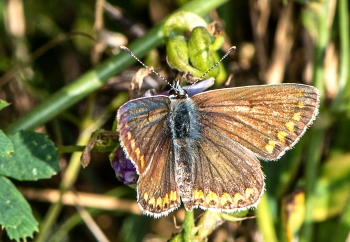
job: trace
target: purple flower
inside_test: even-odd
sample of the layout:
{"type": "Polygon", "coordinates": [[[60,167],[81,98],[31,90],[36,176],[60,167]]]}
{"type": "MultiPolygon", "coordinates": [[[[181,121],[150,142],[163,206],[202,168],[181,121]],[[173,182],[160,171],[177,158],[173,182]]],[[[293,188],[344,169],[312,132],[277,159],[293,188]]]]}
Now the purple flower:
{"type": "Polygon", "coordinates": [[[126,158],[126,156],[122,148],[118,148],[112,161],[111,164],[116,174],[118,180],[122,182],[126,185],[134,184],[137,182],[138,176],[136,170],[136,169],[133,164],[130,160],[126,158]]]}
{"type": "MultiPolygon", "coordinates": [[[[184,86],[183,85],[183,89],[187,91],[189,97],[191,97],[194,95],[204,91],[209,88],[214,84],[214,78],[208,78],[192,85],[184,86]]],[[[154,89],[150,89],[152,90],[148,90],[145,95],[146,97],[158,95],[169,95],[169,91],[171,90],[164,91],[158,94],[154,89]]]]}

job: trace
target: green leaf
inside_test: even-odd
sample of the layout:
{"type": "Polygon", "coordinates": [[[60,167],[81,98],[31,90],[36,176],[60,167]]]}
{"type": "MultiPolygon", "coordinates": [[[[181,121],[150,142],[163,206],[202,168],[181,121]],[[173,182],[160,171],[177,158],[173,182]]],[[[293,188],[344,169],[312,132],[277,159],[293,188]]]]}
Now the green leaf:
{"type": "Polygon", "coordinates": [[[14,152],[13,144],[12,143],[10,139],[0,130],[0,157],[7,157],[12,155],[10,153],[14,152]]]}
{"type": "Polygon", "coordinates": [[[45,135],[29,131],[21,131],[9,137],[14,145],[14,152],[11,157],[0,157],[0,174],[14,178],[18,180],[36,180],[44,178],[49,178],[59,171],[58,157],[56,153],[56,150],[53,144],[45,135]]]}
{"type": "Polygon", "coordinates": [[[6,177],[0,176],[0,222],[1,226],[5,228],[9,237],[18,241],[21,239],[23,240],[27,237],[32,237],[33,233],[38,230],[38,224],[32,214],[31,209],[29,205],[22,195],[10,181],[6,177]]]}
{"type": "Polygon", "coordinates": [[[9,103],[5,102],[7,101],[1,100],[0,101],[0,110],[9,105],[9,103]]]}

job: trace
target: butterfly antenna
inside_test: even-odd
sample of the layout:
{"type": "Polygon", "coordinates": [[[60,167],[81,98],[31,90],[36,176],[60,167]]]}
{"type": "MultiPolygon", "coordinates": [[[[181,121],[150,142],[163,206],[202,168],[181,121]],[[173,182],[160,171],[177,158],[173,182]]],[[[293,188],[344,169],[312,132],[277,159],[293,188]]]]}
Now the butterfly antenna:
{"type": "Polygon", "coordinates": [[[211,67],[200,77],[197,79],[196,80],[192,85],[193,85],[197,83],[205,76],[213,69],[217,66],[219,65],[219,63],[223,61],[232,51],[236,49],[236,46],[233,46],[228,49],[228,50],[220,60],[218,61],[211,67]]]}
{"type": "Polygon", "coordinates": [[[120,49],[126,52],[127,53],[139,62],[140,64],[153,73],[163,80],[163,81],[172,87],[173,87],[173,85],[169,83],[167,79],[166,79],[153,69],[154,68],[149,67],[146,65],[134,55],[130,49],[125,46],[120,46],[120,49]]]}

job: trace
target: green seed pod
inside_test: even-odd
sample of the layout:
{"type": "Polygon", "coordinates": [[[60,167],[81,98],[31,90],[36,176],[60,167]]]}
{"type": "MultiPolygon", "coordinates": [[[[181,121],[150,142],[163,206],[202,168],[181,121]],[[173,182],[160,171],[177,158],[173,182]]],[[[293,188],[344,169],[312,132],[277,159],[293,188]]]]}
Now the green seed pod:
{"type": "Polygon", "coordinates": [[[176,36],[171,39],[170,38],[166,44],[167,52],[167,59],[168,63],[171,68],[176,69],[182,72],[189,72],[193,74],[195,76],[200,76],[201,72],[195,68],[191,66],[189,62],[188,49],[187,41],[186,41],[185,37],[180,35],[181,36],[176,36]]]}
{"type": "MultiPolygon", "coordinates": [[[[215,60],[210,49],[212,42],[212,37],[209,33],[206,28],[202,27],[197,27],[192,30],[190,37],[188,41],[188,49],[190,61],[191,65],[202,72],[202,74],[215,64],[215,60]]],[[[204,77],[216,77],[219,73],[219,67],[217,66],[204,77]]]]}

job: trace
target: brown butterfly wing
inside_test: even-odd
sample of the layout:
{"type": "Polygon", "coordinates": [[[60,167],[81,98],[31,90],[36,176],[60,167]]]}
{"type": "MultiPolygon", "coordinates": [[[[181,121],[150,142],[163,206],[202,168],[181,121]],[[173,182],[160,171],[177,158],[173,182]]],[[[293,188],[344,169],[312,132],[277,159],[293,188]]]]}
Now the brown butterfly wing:
{"type": "MultiPolygon", "coordinates": [[[[165,140],[161,140],[162,145],[161,149],[158,149],[157,154],[152,162],[152,164],[146,172],[140,176],[137,186],[137,190],[138,196],[137,200],[144,213],[151,215],[157,218],[166,215],[177,208],[181,205],[179,191],[175,181],[175,170],[173,153],[170,142],[172,139],[168,138],[165,140]]],[[[155,139],[160,137],[154,137],[155,139]]]]}
{"type": "Polygon", "coordinates": [[[138,173],[140,175],[137,186],[138,202],[141,208],[145,213],[158,217],[165,215],[169,212],[180,206],[180,200],[178,190],[175,181],[173,155],[170,132],[166,122],[167,115],[169,111],[170,99],[165,96],[155,96],[153,97],[141,98],[130,101],[120,107],[117,117],[118,121],[118,128],[120,135],[120,140],[125,152],[135,165],[138,173]]]}
{"type": "Polygon", "coordinates": [[[121,144],[129,158],[135,163],[137,170],[140,175],[143,174],[157,155],[157,151],[162,148],[163,142],[168,142],[167,138],[170,134],[166,125],[166,119],[168,112],[170,100],[164,96],[155,96],[153,97],[141,98],[129,101],[119,108],[117,118],[121,144]]]}
{"type": "MultiPolygon", "coordinates": [[[[190,164],[192,175],[192,181],[190,186],[184,187],[185,191],[181,191],[181,198],[187,210],[197,207],[218,211],[232,212],[256,206],[264,190],[264,176],[260,167],[260,163],[254,154],[236,142],[227,137],[223,134],[219,133],[216,129],[212,129],[203,124],[202,129],[202,138],[188,151],[189,155],[183,154],[178,155],[181,157],[187,157],[190,164]],[[187,189],[191,189],[189,193],[187,189]]],[[[205,120],[199,119],[200,123],[205,120]]]]}
{"type": "Polygon", "coordinates": [[[318,112],[319,100],[319,93],[317,89],[311,86],[296,84],[283,84],[279,85],[271,85],[253,86],[215,90],[195,95],[192,98],[198,106],[198,110],[204,115],[203,124],[212,129],[237,142],[250,150],[262,159],[273,160],[277,159],[284,154],[284,152],[294,146],[315,118],[318,112]]]}

